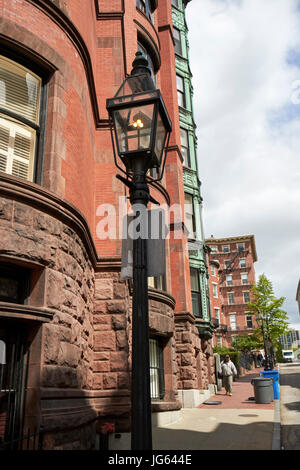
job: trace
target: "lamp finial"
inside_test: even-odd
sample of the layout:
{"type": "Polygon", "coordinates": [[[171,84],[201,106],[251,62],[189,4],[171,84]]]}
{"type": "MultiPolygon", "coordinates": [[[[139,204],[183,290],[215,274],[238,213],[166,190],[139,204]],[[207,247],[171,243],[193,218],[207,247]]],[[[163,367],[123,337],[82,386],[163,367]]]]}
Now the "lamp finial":
{"type": "Polygon", "coordinates": [[[147,58],[144,56],[142,52],[138,51],[137,50],[135,58],[132,64],[133,69],[132,67],[131,75],[136,75],[148,73],[151,77],[151,72],[147,58]]]}

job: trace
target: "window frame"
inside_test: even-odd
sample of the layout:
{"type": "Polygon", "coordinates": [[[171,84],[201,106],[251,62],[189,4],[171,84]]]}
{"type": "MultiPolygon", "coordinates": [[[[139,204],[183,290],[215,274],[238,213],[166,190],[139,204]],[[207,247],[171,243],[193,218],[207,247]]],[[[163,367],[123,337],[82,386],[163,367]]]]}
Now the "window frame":
{"type": "Polygon", "coordinates": [[[241,273],[241,284],[243,285],[247,285],[249,284],[248,277],[248,273],[241,273]],[[247,280],[246,281],[246,282],[243,281],[247,280]],[[246,275],[246,279],[245,277],[246,275]]]}
{"type": "Polygon", "coordinates": [[[177,27],[173,26],[173,31],[174,47],[174,53],[182,57],[183,53],[182,40],[181,31],[177,27]],[[175,37],[175,33],[177,36],[177,32],[178,34],[179,39],[175,37]],[[179,49],[178,47],[179,44],[179,49]]]}
{"type": "Polygon", "coordinates": [[[215,320],[216,318],[219,322],[220,323],[221,323],[220,310],[220,308],[218,307],[214,307],[214,314],[215,320]]]}
{"type": "Polygon", "coordinates": [[[230,327],[232,331],[236,331],[238,329],[237,326],[237,318],[236,313],[230,313],[229,316],[230,327]],[[232,324],[234,323],[235,324],[235,328],[233,328],[232,324]],[[234,322],[232,322],[232,318],[234,317],[234,322]]]}
{"type": "Polygon", "coordinates": [[[254,328],[253,323],[253,316],[249,314],[247,314],[245,315],[246,319],[246,325],[247,329],[252,329],[254,328]],[[252,324],[250,325],[252,326],[249,326],[248,322],[252,324]],[[250,322],[249,321],[250,318],[250,322]]]}
{"type": "Polygon", "coordinates": [[[239,260],[240,262],[239,261],[240,268],[246,268],[246,258],[240,258],[239,260]],[[242,260],[243,261],[245,262],[243,266],[242,260]]]}
{"type": "Polygon", "coordinates": [[[161,340],[156,337],[150,337],[149,342],[149,353],[150,385],[150,390],[151,400],[163,400],[165,396],[164,358],[164,346],[161,340]],[[153,364],[153,351],[155,351],[157,362],[159,364],[153,364]],[[151,383],[151,378],[154,377],[154,384],[151,383]],[[151,374],[153,370],[154,374],[151,374]]]}
{"type": "Polygon", "coordinates": [[[192,281],[193,276],[191,275],[195,273],[196,277],[197,285],[197,290],[193,289],[192,287],[192,283],[191,281],[191,285],[192,307],[193,313],[196,318],[203,318],[202,303],[202,295],[200,279],[199,273],[199,269],[194,267],[190,267],[190,277],[192,281]],[[194,307],[195,303],[196,300],[197,305],[199,308],[199,313],[195,311],[194,307]]]}
{"type": "Polygon", "coordinates": [[[234,297],[234,291],[230,292],[228,292],[227,295],[228,305],[232,305],[236,302],[233,301],[235,300],[234,297]]]}
{"type": "Polygon", "coordinates": [[[160,275],[162,276],[154,276],[148,277],[148,287],[159,290],[164,291],[166,291],[166,284],[165,275],[160,275]],[[149,283],[151,283],[150,279],[153,280],[153,285],[149,283]]]}
{"type": "Polygon", "coordinates": [[[30,270],[22,267],[7,263],[0,263],[0,279],[15,280],[17,283],[17,298],[2,296],[0,296],[0,302],[22,304],[28,304],[28,301],[30,293],[30,270]]]}
{"type": "MultiPolygon", "coordinates": [[[[51,74],[54,70],[47,69],[25,55],[26,53],[22,54],[0,43],[0,55],[9,60],[16,63],[17,66],[23,67],[37,76],[41,79],[39,110],[39,123],[38,125],[32,121],[25,118],[21,115],[10,112],[4,108],[0,107],[0,112],[30,127],[36,131],[36,137],[33,167],[33,175],[32,180],[19,177],[24,181],[33,182],[42,186],[43,178],[44,154],[46,125],[46,121],[48,110],[48,100],[49,82],[51,74]]],[[[1,173],[9,175],[9,173],[1,172],[1,173]]]]}
{"type": "Polygon", "coordinates": [[[182,127],[180,127],[180,137],[181,149],[182,149],[186,150],[187,158],[184,158],[184,154],[182,151],[183,161],[183,165],[189,168],[191,168],[191,157],[190,153],[189,136],[189,131],[186,129],[182,127]],[[182,140],[182,132],[185,133],[186,137],[187,145],[183,145],[182,140]]]}
{"type": "Polygon", "coordinates": [[[141,38],[142,37],[138,36],[137,41],[137,47],[138,51],[142,52],[146,59],[147,59],[151,73],[151,77],[155,86],[157,85],[157,71],[155,68],[153,59],[148,46],[141,38]]]}
{"type": "Polygon", "coordinates": [[[248,291],[243,291],[243,298],[244,304],[246,304],[251,301],[250,296],[250,292],[248,291]],[[249,298],[250,299],[246,301],[245,298],[245,294],[248,294],[249,298]]]}
{"type": "Polygon", "coordinates": [[[212,283],[212,288],[213,294],[213,298],[219,298],[218,295],[218,284],[213,282],[212,283]]]}
{"type": "Polygon", "coordinates": [[[178,74],[176,74],[176,79],[177,95],[177,99],[179,108],[186,109],[186,101],[185,82],[185,78],[182,76],[178,74]],[[178,80],[179,78],[182,82],[182,91],[178,86],[178,80]],[[180,105],[179,95],[182,99],[183,103],[181,104],[180,105]]]}
{"type": "Polygon", "coordinates": [[[191,220],[192,228],[192,235],[189,230],[188,237],[187,235],[188,240],[195,240],[196,238],[196,217],[194,205],[194,199],[193,194],[186,192],[184,193],[185,209],[185,226],[188,231],[188,226],[187,222],[189,219],[189,223],[191,220]],[[192,209],[192,213],[187,212],[187,207],[191,207],[192,209]],[[190,197],[191,201],[192,202],[187,202],[188,197],[189,199],[190,197]]]}
{"type": "Polygon", "coordinates": [[[226,286],[233,286],[233,282],[232,275],[226,275],[226,286]],[[228,281],[229,276],[230,277],[231,278],[229,283],[228,281]]]}
{"type": "Polygon", "coordinates": [[[153,13],[154,13],[155,8],[153,8],[153,5],[151,0],[136,0],[136,8],[144,14],[151,22],[152,23],[154,23],[153,13]]]}

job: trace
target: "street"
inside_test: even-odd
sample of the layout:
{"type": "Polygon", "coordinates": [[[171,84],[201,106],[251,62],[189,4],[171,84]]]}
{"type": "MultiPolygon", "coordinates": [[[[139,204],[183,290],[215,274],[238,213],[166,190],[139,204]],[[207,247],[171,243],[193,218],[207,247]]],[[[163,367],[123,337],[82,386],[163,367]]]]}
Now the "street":
{"type": "Polygon", "coordinates": [[[281,448],[285,450],[300,450],[300,362],[299,360],[293,363],[280,364],[280,395],[281,393],[280,402],[281,424],[281,448]]]}

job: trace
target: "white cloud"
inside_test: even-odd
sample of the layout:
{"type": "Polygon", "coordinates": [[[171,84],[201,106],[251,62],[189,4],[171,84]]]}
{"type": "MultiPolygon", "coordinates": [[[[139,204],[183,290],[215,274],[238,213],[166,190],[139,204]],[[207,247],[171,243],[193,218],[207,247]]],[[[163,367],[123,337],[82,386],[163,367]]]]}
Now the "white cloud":
{"type": "Polygon", "coordinates": [[[254,233],[256,241],[258,256],[256,271],[258,275],[264,272],[273,283],[276,296],[286,296],[285,307],[289,314],[291,323],[300,329],[300,317],[295,299],[300,270],[300,106],[292,97],[300,77],[300,69],[297,64],[287,63],[287,56],[292,49],[300,54],[300,13],[297,0],[195,0],[187,6],[186,13],[189,30],[190,62],[193,75],[195,121],[197,125],[199,170],[204,201],[204,226],[207,237],[212,233],[216,237],[240,235],[254,233]]]}

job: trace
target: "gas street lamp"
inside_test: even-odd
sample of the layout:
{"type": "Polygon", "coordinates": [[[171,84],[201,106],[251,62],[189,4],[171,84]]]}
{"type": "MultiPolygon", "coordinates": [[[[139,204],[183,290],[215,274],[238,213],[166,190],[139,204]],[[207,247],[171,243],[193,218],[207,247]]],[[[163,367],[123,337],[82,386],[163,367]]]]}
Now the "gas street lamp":
{"type": "MultiPolygon", "coordinates": [[[[141,207],[146,210],[149,201],[157,203],[150,195],[146,175],[148,170],[156,167],[158,176],[154,181],[158,181],[162,179],[164,171],[167,149],[172,126],[165,106],[160,91],[154,87],[148,62],[141,52],[137,52],[131,75],[125,79],[114,97],[107,100],[106,105],[110,119],[115,165],[126,177],[116,175],[130,190],[130,200],[135,219],[140,216],[141,207]]],[[[131,394],[131,444],[132,450],[152,450],[152,444],[149,347],[148,283],[147,276],[147,241],[143,235],[142,218],[138,228],[138,236],[133,239],[133,284],[132,307],[132,371],[131,394]]]]}
{"type": "Polygon", "coordinates": [[[269,352],[268,338],[266,338],[265,327],[265,318],[260,311],[257,317],[257,321],[262,330],[263,340],[264,344],[265,360],[265,364],[264,371],[273,370],[274,367],[272,358],[269,352]]]}

